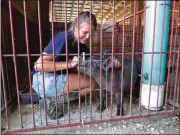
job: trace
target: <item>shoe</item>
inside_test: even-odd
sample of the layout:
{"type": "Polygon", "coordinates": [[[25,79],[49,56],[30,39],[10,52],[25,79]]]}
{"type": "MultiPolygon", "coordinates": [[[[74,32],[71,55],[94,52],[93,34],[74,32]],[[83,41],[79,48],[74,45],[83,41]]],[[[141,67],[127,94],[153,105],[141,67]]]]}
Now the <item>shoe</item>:
{"type": "MultiPolygon", "coordinates": [[[[45,99],[46,101],[46,112],[49,117],[51,120],[55,120],[56,118],[56,102],[55,97],[48,97],[45,99]]],[[[63,109],[63,102],[58,102],[58,98],[57,101],[57,114],[58,112],[57,117],[58,119],[63,117],[64,116],[63,109]]],[[[41,106],[44,110],[44,99],[45,98],[43,98],[42,99],[41,98],[39,102],[41,106]]]]}
{"type": "MultiPolygon", "coordinates": [[[[64,111],[63,107],[65,107],[65,106],[68,101],[70,102],[78,99],[79,97],[78,92],[71,92],[70,94],[69,92],[69,97],[66,96],[68,95],[63,95],[57,96],[57,103],[55,98],[54,96],[52,97],[47,97],[46,100],[46,110],[47,114],[51,120],[55,120],[56,118],[56,102],[57,104],[57,114],[58,112],[57,117],[58,119],[63,117],[64,115],[64,111]]],[[[39,102],[42,108],[44,109],[44,98],[43,98],[39,100],[39,102]]]]}

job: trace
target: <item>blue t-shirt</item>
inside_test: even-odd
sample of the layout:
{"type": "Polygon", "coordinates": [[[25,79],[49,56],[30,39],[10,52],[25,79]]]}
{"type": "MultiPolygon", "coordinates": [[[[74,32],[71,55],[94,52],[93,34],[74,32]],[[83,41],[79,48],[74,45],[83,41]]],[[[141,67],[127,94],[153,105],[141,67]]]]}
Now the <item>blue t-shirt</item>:
{"type": "MultiPolygon", "coordinates": [[[[66,55],[61,56],[57,54],[66,54],[66,45],[65,32],[61,32],[57,33],[54,37],[54,44],[55,60],[57,62],[66,62],[66,55]]],[[[76,54],[77,57],[78,51],[78,44],[74,37],[74,36],[72,32],[67,32],[67,38],[68,52],[68,60],[72,59],[76,54]],[[69,55],[70,54],[74,54],[75,55],[69,55]]],[[[43,53],[46,54],[52,54],[53,56],[53,53],[52,38],[49,43],[45,48],[43,53]]],[[[80,56],[82,52],[85,52],[87,54],[91,53],[90,52],[89,48],[84,44],[79,43],[80,52],[80,56]]],[[[61,72],[60,70],[59,73],[66,73],[66,69],[61,72]]],[[[68,69],[70,72],[72,71],[68,69]]]]}
{"type": "MultiPolygon", "coordinates": [[[[55,59],[57,61],[66,61],[66,56],[58,55],[59,54],[66,54],[66,47],[65,36],[65,32],[61,32],[57,33],[54,37],[54,43],[55,59]]],[[[73,56],[68,55],[68,60],[74,58],[72,57],[76,54],[77,56],[78,50],[78,44],[76,40],[75,42],[74,36],[72,32],[67,32],[67,40],[68,50],[68,54],[74,54],[73,56]]],[[[53,54],[52,38],[49,43],[45,49],[44,48],[44,53],[47,54],[53,54]]],[[[79,43],[80,53],[81,54],[82,52],[89,53],[90,53],[89,48],[84,44],[79,43]]]]}

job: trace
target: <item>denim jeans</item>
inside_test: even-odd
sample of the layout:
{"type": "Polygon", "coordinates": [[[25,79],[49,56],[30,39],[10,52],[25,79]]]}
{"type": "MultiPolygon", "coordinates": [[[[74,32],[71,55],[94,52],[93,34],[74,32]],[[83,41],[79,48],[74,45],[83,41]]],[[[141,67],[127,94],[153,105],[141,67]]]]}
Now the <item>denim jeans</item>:
{"type": "Polygon", "coordinates": [[[44,91],[45,93],[45,97],[50,97],[55,96],[55,82],[56,81],[57,96],[58,94],[59,96],[62,92],[66,83],[66,78],[67,78],[66,74],[56,74],[56,79],[55,81],[54,79],[54,73],[46,72],[43,73],[45,74],[40,73],[42,72],[38,72],[33,75],[33,82],[32,86],[33,88],[41,98],[44,98],[44,91]],[[43,76],[44,74],[44,88],[43,85],[43,76]]]}

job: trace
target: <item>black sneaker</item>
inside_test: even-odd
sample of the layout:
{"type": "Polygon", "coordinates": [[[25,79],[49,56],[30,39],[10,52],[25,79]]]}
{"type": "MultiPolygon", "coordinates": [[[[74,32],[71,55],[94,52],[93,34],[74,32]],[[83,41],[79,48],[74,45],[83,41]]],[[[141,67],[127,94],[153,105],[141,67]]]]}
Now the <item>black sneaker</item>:
{"type": "MultiPolygon", "coordinates": [[[[69,92],[69,97],[68,99],[67,95],[63,95],[57,96],[57,103],[55,98],[54,96],[52,97],[47,97],[46,100],[46,109],[47,115],[48,115],[50,119],[55,120],[56,118],[56,102],[57,104],[57,114],[58,112],[57,117],[58,119],[63,117],[64,115],[64,111],[63,107],[65,107],[65,106],[68,101],[70,102],[78,99],[79,97],[78,92],[71,92],[70,94],[69,92]]],[[[43,109],[44,107],[44,99],[40,99],[39,101],[41,106],[42,106],[43,109]]]]}
{"type": "MultiPolygon", "coordinates": [[[[56,118],[56,101],[55,97],[47,97],[46,100],[46,112],[50,119],[55,120],[56,118]]],[[[58,119],[64,116],[63,109],[63,102],[58,102],[58,98],[57,100],[57,112],[58,114],[57,115],[58,119]]],[[[40,99],[40,102],[39,100],[41,107],[42,105],[43,110],[44,108],[44,99],[40,99]]]]}

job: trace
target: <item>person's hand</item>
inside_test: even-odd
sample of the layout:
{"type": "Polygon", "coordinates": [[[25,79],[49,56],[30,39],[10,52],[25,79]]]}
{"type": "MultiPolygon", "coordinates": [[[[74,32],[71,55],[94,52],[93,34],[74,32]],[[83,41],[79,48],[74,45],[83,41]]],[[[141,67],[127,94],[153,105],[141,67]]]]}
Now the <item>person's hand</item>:
{"type": "Polygon", "coordinates": [[[75,55],[71,61],[69,61],[68,68],[74,68],[78,63],[78,57],[76,56],[75,55]]]}
{"type": "Polygon", "coordinates": [[[116,59],[114,59],[113,61],[113,65],[116,69],[117,68],[121,67],[121,63],[116,59]]]}

